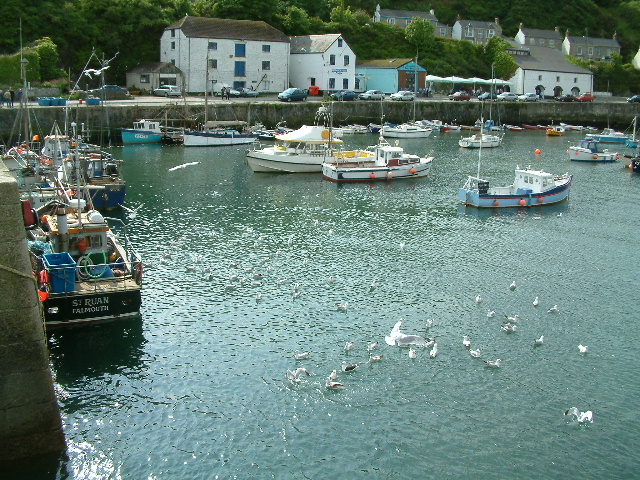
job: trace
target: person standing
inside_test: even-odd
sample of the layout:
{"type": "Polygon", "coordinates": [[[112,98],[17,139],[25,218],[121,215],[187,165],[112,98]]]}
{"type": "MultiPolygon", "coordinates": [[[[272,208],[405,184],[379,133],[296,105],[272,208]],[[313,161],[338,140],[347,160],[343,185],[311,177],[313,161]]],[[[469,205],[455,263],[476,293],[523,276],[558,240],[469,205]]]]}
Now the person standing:
{"type": "Polygon", "coordinates": [[[9,93],[10,91],[11,108],[13,108],[14,104],[14,100],[15,94],[12,88],[10,86],[9,93]]]}
{"type": "Polygon", "coordinates": [[[0,89],[0,107],[1,109],[4,105],[4,91],[3,93],[0,89]]]}
{"type": "Polygon", "coordinates": [[[4,101],[8,108],[11,108],[11,94],[9,90],[6,90],[3,95],[4,101]]]}

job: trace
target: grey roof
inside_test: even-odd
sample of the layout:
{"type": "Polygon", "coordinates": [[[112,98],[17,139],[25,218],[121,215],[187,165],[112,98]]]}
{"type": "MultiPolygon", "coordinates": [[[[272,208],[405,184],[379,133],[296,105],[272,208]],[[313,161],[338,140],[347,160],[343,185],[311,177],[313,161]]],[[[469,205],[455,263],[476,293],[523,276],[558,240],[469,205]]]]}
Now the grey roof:
{"type": "Polygon", "coordinates": [[[144,62],[146,63],[141,63],[126,72],[127,73],[135,74],[144,73],[183,73],[180,69],[171,63],[169,62],[144,62]]]}
{"type": "Polygon", "coordinates": [[[379,59],[369,60],[362,62],[357,62],[356,68],[374,68],[393,69],[397,69],[413,61],[413,58],[395,58],[393,59],[379,59]]]}
{"type": "Polygon", "coordinates": [[[545,47],[531,46],[524,47],[519,45],[518,50],[530,52],[530,55],[514,55],[513,58],[520,68],[527,70],[548,71],[564,73],[592,74],[591,70],[572,64],[565,59],[565,54],[559,50],[549,48],[545,47]]]}
{"type": "Polygon", "coordinates": [[[250,40],[257,41],[282,42],[288,42],[289,38],[282,32],[262,21],[238,20],[185,16],[180,20],[169,26],[164,30],[179,29],[188,37],[219,39],[250,40]]]}
{"type": "Polygon", "coordinates": [[[613,39],[589,37],[581,36],[573,36],[569,35],[567,38],[570,43],[574,45],[585,45],[600,46],[616,48],[620,48],[620,45],[617,40],[613,39]]]}
{"type": "Polygon", "coordinates": [[[485,21],[469,20],[463,20],[461,19],[456,21],[465,27],[470,26],[473,28],[487,29],[494,28],[500,29],[502,28],[499,23],[494,21],[492,22],[485,21]]]}
{"type": "Polygon", "coordinates": [[[384,9],[379,9],[380,17],[401,18],[411,19],[417,17],[430,20],[435,22],[437,19],[433,13],[422,11],[408,11],[404,10],[384,9]]]}
{"type": "Polygon", "coordinates": [[[299,53],[322,53],[328,50],[331,45],[339,38],[341,37],[341,34],[328,34],[324,35],[314,35],[290,37],[290,54],[299,53]]]}
{"type": "Polygon", "coordinates": [[[528,36],[539,38],[552,39],[556,40],[557,39],[562,40],[564,37],[559,31],[555,30],[547,30],[528,28],[520,28],[520,32],[521,30],[525,36],[530,37],[528,36]]]}

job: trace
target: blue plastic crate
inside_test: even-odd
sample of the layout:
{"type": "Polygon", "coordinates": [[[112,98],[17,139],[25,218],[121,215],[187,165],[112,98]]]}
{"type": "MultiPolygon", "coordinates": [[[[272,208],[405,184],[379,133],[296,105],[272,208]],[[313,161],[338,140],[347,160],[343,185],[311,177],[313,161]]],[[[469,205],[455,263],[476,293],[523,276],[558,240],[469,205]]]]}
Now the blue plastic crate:
{"type": "Polygon", "coordinates": [[[49,280],[52,293],[60,293],[75,292],[76,263],[67,251],[62,253],[43,254],[43,264],[49,273],[49,280]]]}

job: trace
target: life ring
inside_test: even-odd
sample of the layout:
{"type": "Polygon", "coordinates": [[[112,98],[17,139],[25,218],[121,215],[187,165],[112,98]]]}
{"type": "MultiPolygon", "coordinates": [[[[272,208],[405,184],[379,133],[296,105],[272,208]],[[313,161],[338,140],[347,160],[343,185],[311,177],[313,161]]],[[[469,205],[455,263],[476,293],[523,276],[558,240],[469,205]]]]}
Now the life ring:
{"type": "Polygon", "coordinates": [[[106,252],[103,252],[95,254],[89,253],[78,258],[77,263],[78,266],[77,273],[79,280],[85,280],[89,278],[95,279],[100,278],[105,274],[108,268],[107,261],[107,256],[106,252]],[[96,265],[91,258],[92,255],[102,255],[103,259],[101,264],[96,265]]]}

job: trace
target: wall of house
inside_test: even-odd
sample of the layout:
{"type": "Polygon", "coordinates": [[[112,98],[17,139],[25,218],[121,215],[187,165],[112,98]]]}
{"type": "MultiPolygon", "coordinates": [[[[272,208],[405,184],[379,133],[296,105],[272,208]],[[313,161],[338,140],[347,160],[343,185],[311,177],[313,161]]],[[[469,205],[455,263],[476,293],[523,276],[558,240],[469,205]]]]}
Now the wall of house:
{"type": "Polygon", "coordinates": [[[361,69],[357,69],[357,74],[361,79],[360,83],[362,91],[371,90],[380,90],[387,94],[396,93],[399,89],[397,70],[393,69],[360,68],[361,69]]]}
{"type": "Polygon", "coordinates": [[[535,93],[538,85],[544,86],[544,96],[554,96],[556,87],[560,87],[563,93],[573,93],[575,88],[580,93],[593,91],[593,76],[589,74],[552,72],[525,70],[519,68],[514,76],[511,80],[513,83],[511,90],[518,94],[527,93],[535,93]]]}
{"type": "Polygon", "coordinates": [[[297,53],[291,55],[290,76],[290,85],[299,88],[308,88],[311,84],[309,79],[316,78],[315,84],[323,91],[332,91],[346,89],[353,90],[355,86],[355,71],[356,57],[352,49],[344,41],[341,48],[336,40],[324,53],[297,53]],[[335,55],[335,65],[330,64],[330,55],[335,55]],[[349,60],[348,66],[344,64],[346,55],[349,60]],[[332,77],[335,82],[333,87],[329,84],[332,77]],[[346,78],[347,84],[343,83],[346,78]]]}
{"type": "Polygon", "coordinates": [[[261,92],[280,92],[288,87],[289,61],[289,42],[247,41],[224,39],[186,37],[181,30],[175,30],[175,37],[171,37],[171,30],[166,30],[161,38],[161,61],[172,62],[185,73],[185,92],[204,93],[207,74],[207,59],[217,61],[217,68],[209,68],[209,91],[212,91],[213,86],[220,83],[232,86],[245,86],[261,92]],[[245,57],[235,57],[237,43],[245,43],[245,57]],[[245,62],[245,75],[236,76],[236,62],[245,62]],[[209,49],[209,42],[215,42],[217,47],[214,51],[209,49]],[[270,52],[263,51],[263,45],[269,45],[270,52]],[[269,62],[268,69],[264,68],[263,62],[269,62]]]}

